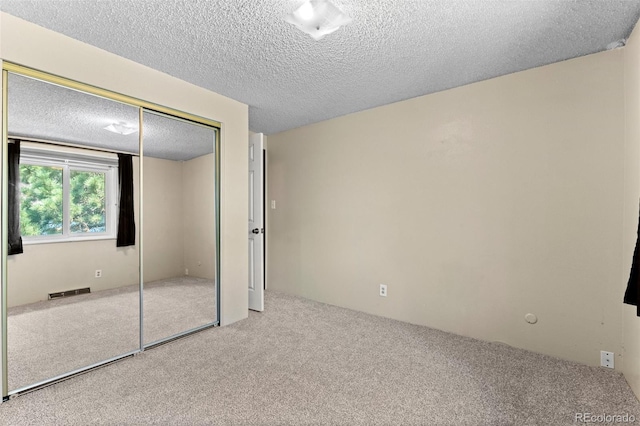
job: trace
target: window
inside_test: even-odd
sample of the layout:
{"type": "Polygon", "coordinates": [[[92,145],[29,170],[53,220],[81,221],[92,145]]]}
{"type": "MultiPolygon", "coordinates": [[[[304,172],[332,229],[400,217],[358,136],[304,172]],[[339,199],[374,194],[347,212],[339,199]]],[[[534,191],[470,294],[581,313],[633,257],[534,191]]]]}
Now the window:
{"type": "Polygon", "coordinates": [[[115,238],[116,226],[116,199],[117,159],[112,155],[103,155],[86,150],[41,148],[37,143],[22,148],[20,163],[20,230],[25,244],[36,243],[115,238]]]}

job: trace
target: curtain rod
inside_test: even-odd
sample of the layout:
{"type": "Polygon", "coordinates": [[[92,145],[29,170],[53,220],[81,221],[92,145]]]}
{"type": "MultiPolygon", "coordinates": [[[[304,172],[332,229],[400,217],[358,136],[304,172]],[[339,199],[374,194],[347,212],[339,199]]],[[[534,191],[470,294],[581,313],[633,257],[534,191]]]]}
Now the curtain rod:
{"type": "Polygon", "coordinates": [[[23,141],[41,143],[53,145],[70,147],[101,152],[112,153],[116,154],[120,153],[125,154],[129,154],[133,156],[139,157],[139,154],[131,152],[118,150],[113,150],[95,147],[89,147],[82,145],[65,142],[55,141],[28,137],[16,136],[9,135],[7,139],[17,139],[23,141]]]}

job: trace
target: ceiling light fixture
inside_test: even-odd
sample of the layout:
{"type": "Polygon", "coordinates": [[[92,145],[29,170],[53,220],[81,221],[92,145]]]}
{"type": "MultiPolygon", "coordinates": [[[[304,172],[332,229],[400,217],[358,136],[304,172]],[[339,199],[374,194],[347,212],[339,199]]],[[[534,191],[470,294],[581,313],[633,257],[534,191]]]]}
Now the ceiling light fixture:
{"type": "Polygon", "coordinates": [[[103,129],[113,132],[114,133],[115,133],[123,135],[128,135],[133,133],[137,131],[137,127],[128,125],[124,122],[118,122],[109,125],[103,129]]]}
{"type": "Polygon", "coordinates": [[[337,7],[328,0],[306,0],[302,5],[285,17],[286,21],[294,25],[302,31],[308,34],[315,40],[320,40],[326,35],[335,31],[343,25],[350,23],[352,19],[344,13],[337,7]]]}

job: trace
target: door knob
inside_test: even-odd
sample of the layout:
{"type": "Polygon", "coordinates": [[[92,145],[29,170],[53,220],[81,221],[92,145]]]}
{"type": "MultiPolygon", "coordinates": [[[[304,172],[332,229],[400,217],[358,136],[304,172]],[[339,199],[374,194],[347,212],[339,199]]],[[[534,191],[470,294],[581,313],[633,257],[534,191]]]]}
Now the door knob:
{"type": "Polygon", "coordinates": [[[254,234],[259,234],[260,232],[259,228],[256,228],[251,231],[254,234]]]}

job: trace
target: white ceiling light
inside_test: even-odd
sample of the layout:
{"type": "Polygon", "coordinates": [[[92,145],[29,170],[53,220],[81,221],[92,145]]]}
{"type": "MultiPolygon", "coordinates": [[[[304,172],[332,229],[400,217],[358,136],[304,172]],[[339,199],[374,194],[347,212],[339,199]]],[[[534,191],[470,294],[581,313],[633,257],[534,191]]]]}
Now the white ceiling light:
{"type": "Polygon", "coordinates": [[[117,123],[113,123],[103,129],[113,132],[114,133],[115,133],[123,135],[128,135],[133,133],[137,131],[137,127],[128,125],[124,122],[119,122],[117,123]]]}
{"type": "Polygon", "coordinates": [[[328,0],[306,0],[301,6],[285,17],[286,21],[294,25],[304,32],[310,35],[313,39],[318,40],[335,31],[341,26],[350,23],[352,19],[344,13],[337,7],[328,0]]]}

